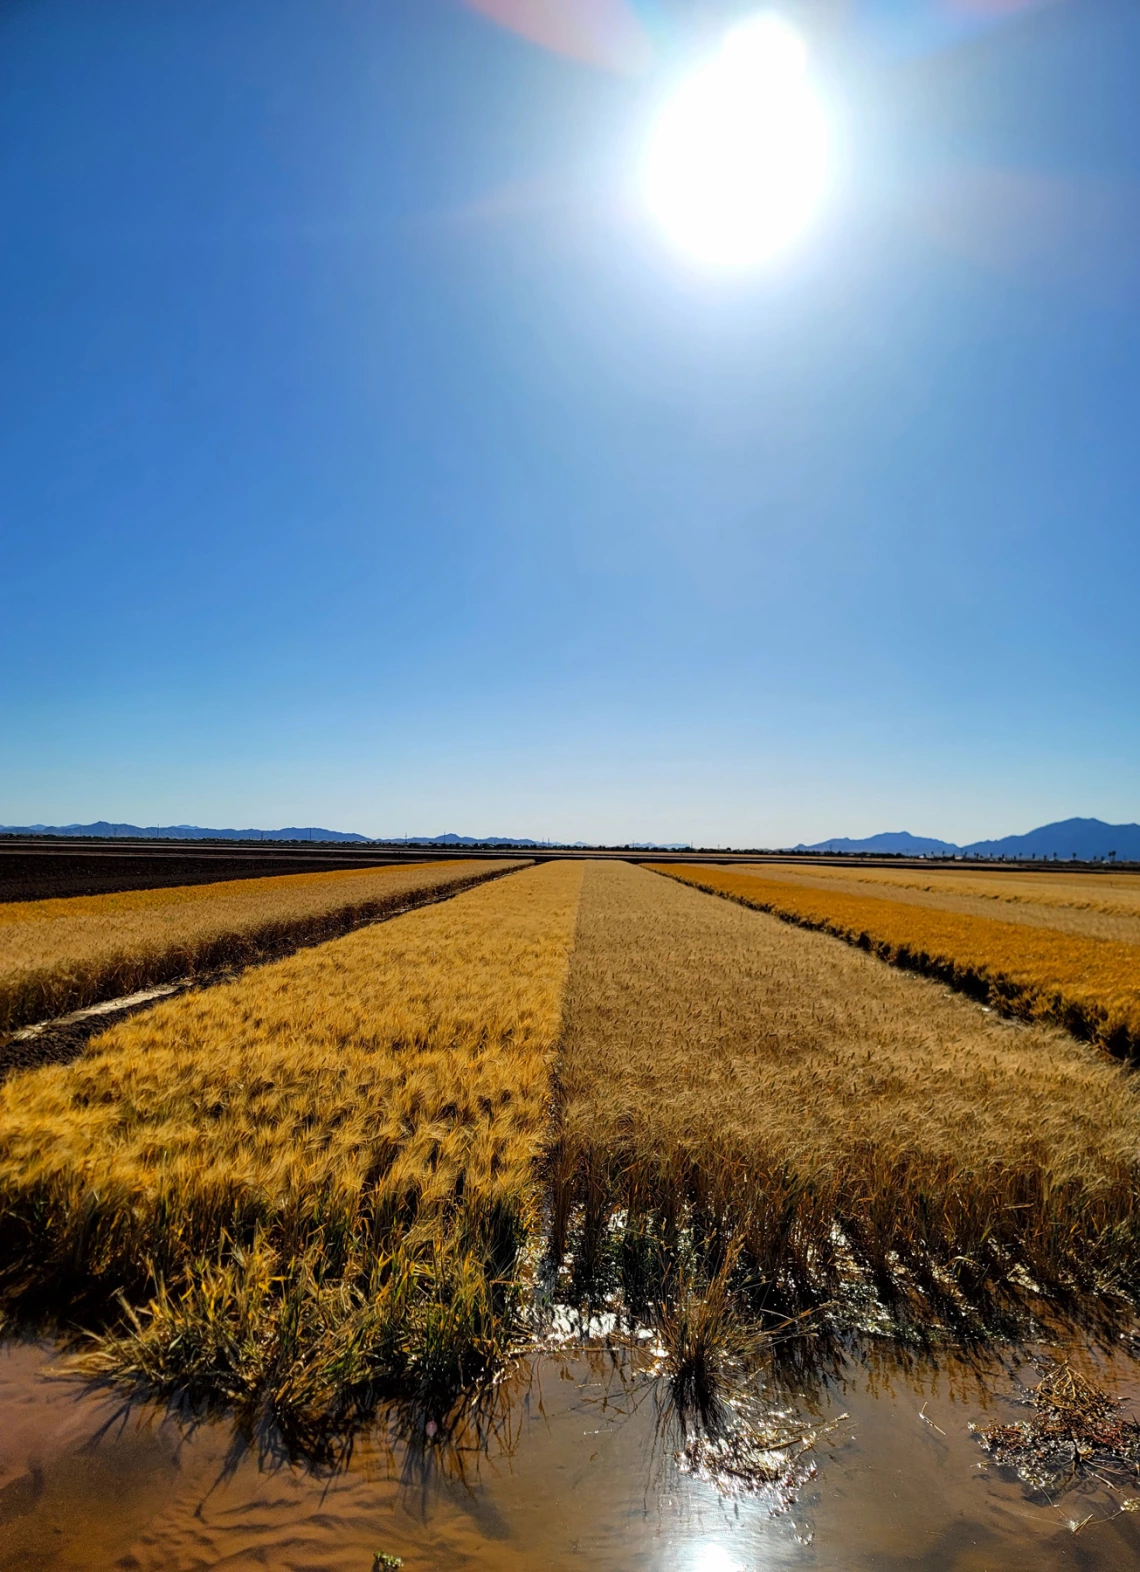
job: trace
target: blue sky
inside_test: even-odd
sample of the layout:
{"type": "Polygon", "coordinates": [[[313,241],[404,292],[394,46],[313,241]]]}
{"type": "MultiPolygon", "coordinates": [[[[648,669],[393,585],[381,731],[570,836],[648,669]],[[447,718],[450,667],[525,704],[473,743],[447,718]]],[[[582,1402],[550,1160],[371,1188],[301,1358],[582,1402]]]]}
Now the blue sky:
{"type": "Polygon", "coordinates": [[[843,171],[815,230],[779,263],[736,277],[700,272],[668,251],[640,206],[633,176],[663,68],[634,76],[562,58],[446,0],[10,0],[0,11],[0,332],[1,822],[317,823],[386,835],[445,831],[769,845],[900,827],[964,842],[1075,814],[1140,818],[1140,545],[1140,8],[1123,0],[1046,5],[935,51],[892,48],[858,14],[811,39],[842,134],[843,171]]]}

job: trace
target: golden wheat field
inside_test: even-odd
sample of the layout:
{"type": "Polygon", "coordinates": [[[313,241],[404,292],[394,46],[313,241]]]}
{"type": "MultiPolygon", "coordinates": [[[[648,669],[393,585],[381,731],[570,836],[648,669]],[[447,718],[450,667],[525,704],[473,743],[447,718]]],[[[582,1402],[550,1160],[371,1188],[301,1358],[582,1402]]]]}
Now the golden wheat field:
{"type": "Polygon", "coordinates": [[[504,860],[473,865],[453,862],[280,876],[93,896],[0,904],[0,1036],[24,1025],[155,984],[224,967],[248,964],[287,946],[327,938],[406,905],[454,891],[522,864],[504,860]]]}
{"type": "Polygon", "coordinates": [[[912,904],[1067,932],[1128,943],[1140,943],[1140,878],[1135,873],[1030,871],[1005,871],[996,868],[961,870],[939,865],[928,869],[804,864],[734,864],[738,870],[804,887],[902,900],[912,904]]]}
{"type": "MultiPolygon", "coordinates": [[[[530,867],[155,1007],[95,1039],[74,1063],[15,1074],[0,1089],[0,1304],[11,1326],[81,1328],[81,1367],[88,1375],[191,1403],[231,1405],[250,1427],[268,1421],[309,1454],[392,1398],[439,1415],[500,1367],[540,1277],[563,1299],[654,1320],[666,1345],[691,1338],[692,1303],[760,1311],[849,1300],[854,1324],[972,1332],[1031,1286],[1061,1300],[1133,1293],[1140,1279],[1140,1095],[1119,1063],[1052,1025],[1006,1021],[931,979],[888,966],[867,951],[750,907],[754,876],[737,873],[745,896],[729,901],[691,885],[716,871],[690,868],[674,879],[626,863],[557,861],[530,867]]],[[[992,923],[1022,937],[1045,931],[992,923]]]]}
{"type": "MultiPolygon", "coordinates": [[[[936,906],[914,902],[906,885],[893,894],[880,882],[872,895],[862,888],[847,889],[836,879],[827,886],[775,872],[692,865],[656,865],[656,871],[810,928],[816,928],[867,948],[885,960],[928,973],[980,997],[1002,1011],[1028,1019],[1055,1022],[1123,1056],[1140,1051],[1140,945],[1043,924],[1011,921],[954,906],[949,894],[936,906]]],[[[1026,875],[1029,897],[1048,876],[1026,875]]]]}
{"type": "Polygon", "coordinates": [[[855,948],[628,865],[592,864],[587,875],[569,984],[560,1068],[561,1129],[551,1160],[559,1243],[579,1228],[583,1258],[596,1258],[613,1217],[622,1223],[618,1260],[635,1273],[645,1270],[633,1245],[695,1219],[712,1240],[738,1239],[763,1277],[809,1289],[836,1282],[847,1249],[882,1278],[918,1270],[932,1292],[931,1266],[949,1266],[960,1287],[998,1281],[1021,1262],[1040,1280],[1136,1270],[1139,1217],[1140,1105],[1132,1080],[1106,1057],[1057,1030],[1004,1022],[933,981],[893,969],[855,948]]]}
{"type": "Polygon", "coordinates": [[[0,1297],[10,1311],[101,1314],[124,1291],[133,1307],[129,1323],[91,1355],[97,1368],[156,1387],[261,1402],[271,1393],[279,1417],[301,1426],[402,1382],[441,1402],[456,1381],[474,1376],[509,1316],[509,1281],[536,1208],[535,1159],[545,1139],[552,1062],[583,869],[567,862],[529,870],[263,967],[231,984],[177,999],[104,1034],[77,1063],[14,1075],[0,1090],[0,1297]]]}

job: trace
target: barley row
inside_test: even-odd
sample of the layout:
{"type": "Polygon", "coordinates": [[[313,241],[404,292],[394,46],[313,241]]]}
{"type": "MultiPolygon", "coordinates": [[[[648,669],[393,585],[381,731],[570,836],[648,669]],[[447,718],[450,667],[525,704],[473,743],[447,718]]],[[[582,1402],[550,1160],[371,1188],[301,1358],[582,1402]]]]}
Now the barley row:
{"type": "Polygon", "coordinates": [[[944,911],[877,896],[809,888],[761,873],[692,865],[658,865],[655,871],[808,928],[818,929],[855,944],[896,965],[928,974],[989,1002],[1004,1013],[1028,1020],[1053,1022],[1122,1056],[1140,1053],[1140,946],[958,912],[944,911]]]}
{"type": "Polygon", "coordinates": [[[1046,927],[1083,936],[1140,945],[1140,875],[1128,873],[972,870],[965,872],[943,865],[922,869],[869,866],[859,863],[823,865],[804,859],[795,863],[737,864],[735,870],[802,887],[898,900],[911,904],[1030,926],[1046,927]]]}
{"type": "Polygon", "coordinates": [[[19,1027],[156,984],[255,962],[301,944],[330,938],[390,912],[460,889],[521,864],[500,861],[475,864],[453,862],[271,877],[183,887],[0,905],[0,1036],[19,1027]]]}
{"type": "Polygon", "coordinates": [[[702,1235],[714,1245],[736,1237],[763,1278],[809,1296],[841,1281],[841,1251],[852,1251],[879,1281],[919,1273],[933,1295],[939,1269],[951,1272],[961,1289],[1000,1284],[1020,1262],[1041,1282],[1135,1276],[1140,1263],[1140,1104],[1127,1072],[1058,1030],[1004,1022],[932,981],[884,966],[869,954],[628,865],[592,864],[587,874],[569,983],[559,1077],[563,1124],[551,1155],[557,1252],[568,1244],[581,1282],[614,1274],[634,1300],[664,1242],[702,1235]]]}
{"type": "Polygon", "coordinates": [[[25,1320],[39,1310],[98,1319],[121,1293],[136,1308],[94,1358],[103,1373],[138,1377],[148,1388],[275,1404],[295,1425],[322,1425],[333,1410],[409,1384],[436,1405],[480,1367],[509,1317],[502,1303],[536,1204],[533,1162],[544,1139],[561,1000],[581,881],[579,865],[554,864],[529,870],[248,973],[235,983],[178,998],[108,1032],[75,1064],[16,1075],[0,1090],[0,1301],[25,1320]]]}

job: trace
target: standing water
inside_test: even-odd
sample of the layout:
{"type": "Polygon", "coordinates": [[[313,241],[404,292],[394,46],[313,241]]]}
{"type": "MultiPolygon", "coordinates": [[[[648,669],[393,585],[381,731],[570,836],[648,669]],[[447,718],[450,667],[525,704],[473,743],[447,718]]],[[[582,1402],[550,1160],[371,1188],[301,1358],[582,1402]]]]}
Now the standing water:
{"type": "MultiPolygon", "coordinates": [[[[274,1568],[281,1572],[368,1572],[386,1556],[403,1558],[404,1568],[513,1572],[539,1568],[643,1572],[863,1572],[1018,1572],[1076,1568],[1097,1572],[1140,1566],[1140,1518],[1120,1481],[1092,1476],[1050,1496],[989,1460],[968,1425],[1024,1418],[1019,1398],[1039,1378],[1033,1366],[944,1360],[905,1367],[894,1359],[854,1360],[811,1392],[769,1397],[791,1431],[820,1437],[790,1476],[749,1490],[692,1469],[654,1383],[625,1375],[605,1355],[538,1358],[520,1382],[503,1422],[479,1452],[412,1451],[376,1432],[357,1446],[347,1467],[329,1479],[243,1451],[229,1427],[216,1422],[188,1428],[162,1412],[132,1407],[54,1376],[50,1350],[11,1344],[0,1355],[0,1572],[186,1572],[200,1568],[274,1568]]],[[[1096,1378],[1131,1410],[1140,1396],[1138,1367],[1121,1355],[1099,1362],[1096,1378]]]]}

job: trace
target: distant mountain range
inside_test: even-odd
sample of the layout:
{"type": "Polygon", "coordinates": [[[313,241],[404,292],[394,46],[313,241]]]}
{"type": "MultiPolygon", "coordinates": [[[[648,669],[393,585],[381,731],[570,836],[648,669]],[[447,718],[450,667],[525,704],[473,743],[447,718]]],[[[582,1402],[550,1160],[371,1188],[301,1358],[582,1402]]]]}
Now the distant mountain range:
{"type": "MultiPolygon", "coordinates": [[[[144,827],[132,824],[97,821],[89,824],[0,826],[0,833],[68,836],[73,837],[188,840],[289,841],[391,845],[538,847],[541,843],[533,838],[492,836],[481,837],[463,836],[450,832],[436,836],[391,837],[374,839],[355,832],[344,832],[318,827],[287,827],[273,830],[218,828],[185,825],[144,827]]],[[[676,849],[648,843],[645,849],[676,849]]],[[[589,843],[577,842],[578,849],[589,843]]]]}
{"type": "MultiPolygon", "coordinates": [[[[532,838],[492,836],[479,837],[465,836],[450,832],[435,836],[420,836],[372,838],[353,832],[344,832],[318,827],[287,827],[273,830],[218,828],[185,825],[144,827],[132,824],[97,821],[89,824],[0,826],[0,834],[39,835],[103,838],[309,842],[373,844],[387,846],[478,846],[532,848],[559,843],[540,842],[532,838]]],[[[633,843],[633,850],[667,850],[688,849],[687,843],[633,843]]],[[[574,849],[586,849],[591,843],[573,842],[574,849]]]]}
{"type": "Polygon", "coordinates": [[[962,852],[961,848],[947,842],[931,838],[914,836],[907,831],[886,832],[862,839],[838,838],[808,845],[800,843],[793,849],[799,851],[816,851],[834,853],[863,853],[900,854],[910,856],[947,856],[962,852]]]}
{"type": "MultiPolygon", "coordinates": [[[[880,833],[863,839],[841,837],[792,848],[796,851],[942,857],[959,856],[1096,860],[1112,857],[1120,861],[1140,861],[1140,824],[1111,825],[1097,819],[1074,818],[1040,827],[1025,834],[961,845],[904,831],[880,833]]],[[[99,820],[91,824],[0,826],[0,833],[109,838],[297,842],[437,846],[479,846],[531,848],[552,844],[525,837],[463,836],[450,832],[435,836],[390,837],[371,841],[368,836],[318,827],[287,827],[273,830],[205,828],[191,825],[148,827],[99,820]]],[[[689,850],[688,843],[627,843],[630,850],[689,850]]],[[[584,848],[591,843],[575,842],[574,848],[584,848]]]]}
{"type": "Polygon", "coordinates": [[[0,833],[41,834],[79,837],[167,839],[184,840],[209,839],[267,841],[310,841],[366,843],[370,838],[353,832],[341,832],[318,827],[290,827],[273,830],[243,829],[219,829],[188,825],[140,827],[132,824],[98,821],[93,823],[56,826],[37,824],[25,826],[0,826],[0,833]]]}
{"type": "Polygon", "coordinates": [[[1073,818],[1037,828],[1025,834],[977,842],[962,846],[937,839],[915,836],[906,831],[881,833],[864,839],[835,838],[811,845],[799,844],[794,850],[821,852],[899,854],[910,856],[968,856],[1027,859],[1033,858],[1095,860],[1112,857],[1121,861],[1140,861],[1140,824],[1111,825],[1097,819],[1073,818]]]}

